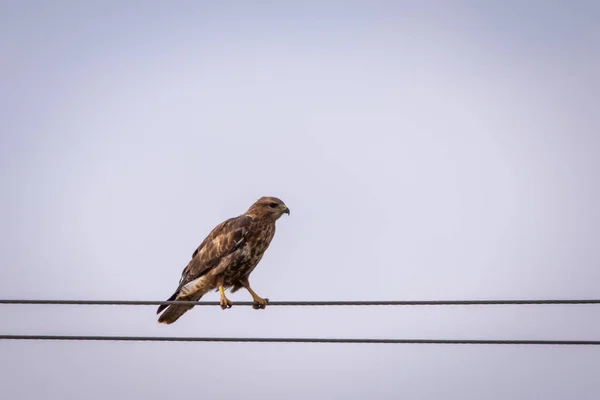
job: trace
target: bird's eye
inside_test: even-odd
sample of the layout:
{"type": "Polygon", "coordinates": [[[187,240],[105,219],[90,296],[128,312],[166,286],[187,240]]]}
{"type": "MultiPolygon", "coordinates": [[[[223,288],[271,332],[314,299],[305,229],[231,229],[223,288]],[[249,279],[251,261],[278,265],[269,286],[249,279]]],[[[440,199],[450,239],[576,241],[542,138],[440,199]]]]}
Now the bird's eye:
{"type": "Polygon", "coordinates": [[[269,206],[272,208],[274,208],[278,206],[278,204],[274,202],[270,203],[269,202],[269,206]]]}

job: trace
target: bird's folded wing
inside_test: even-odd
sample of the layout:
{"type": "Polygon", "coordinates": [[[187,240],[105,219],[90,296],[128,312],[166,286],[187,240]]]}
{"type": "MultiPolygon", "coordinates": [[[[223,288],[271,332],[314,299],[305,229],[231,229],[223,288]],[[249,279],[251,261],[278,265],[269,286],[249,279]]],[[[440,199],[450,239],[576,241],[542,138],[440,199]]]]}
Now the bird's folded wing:
{"type": "Polygon", "coordinates": [[[240,247],[244,242],[249,231],[252,219],[244,214],[240,216],[228,219],[216,226],[192,254],[192,258],[188,264],[184,269],[180,281],[180,287],[193,280],[205,274],[213,268],[217,266],[220,260],[240,247]]]}

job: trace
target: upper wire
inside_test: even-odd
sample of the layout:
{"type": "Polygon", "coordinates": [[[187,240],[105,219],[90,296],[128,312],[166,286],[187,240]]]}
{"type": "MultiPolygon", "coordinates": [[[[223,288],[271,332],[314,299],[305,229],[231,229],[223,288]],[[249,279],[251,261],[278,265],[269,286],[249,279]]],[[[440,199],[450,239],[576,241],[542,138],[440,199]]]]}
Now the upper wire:
{"type": "MultiPolygon", "coordinates": [[[[268,307],[273,306],[438,306],[451,305],[455,306],[470,305],[558,305],[591,304],[600,304],[600,299],[524,299],[520,300],[441,300],[387,301],[268,301],[268,307]]],[[[193,301],[155,301],[133,300],[68,300],[0,299],[0,304],[18,304],[29,305],[33,304],[44,305],[171,305],[216,306],[220,304],[218,301],[205,301],[201,302],[193,301]]],[[[234,305],[245,306],[251,306],[255,303],[246,301],[234,302],[234,305]]]]}

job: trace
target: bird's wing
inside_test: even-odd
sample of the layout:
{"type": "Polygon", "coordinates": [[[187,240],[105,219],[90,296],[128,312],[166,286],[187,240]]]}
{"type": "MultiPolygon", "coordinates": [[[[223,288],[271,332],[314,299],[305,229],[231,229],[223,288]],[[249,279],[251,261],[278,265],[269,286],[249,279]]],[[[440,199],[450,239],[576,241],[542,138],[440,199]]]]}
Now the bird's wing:
{"type": "Polygon", "coordinates": [[[216,226],[192,254],[192,258],[188,264],[184,269],[179,284],[180,288],[187,283],[205,274],[213,268],[217,266],[220,260],[240,247],[246,239],[251,226],[252,218],[245,215],[240,216],[228,219],[216,226]]]}

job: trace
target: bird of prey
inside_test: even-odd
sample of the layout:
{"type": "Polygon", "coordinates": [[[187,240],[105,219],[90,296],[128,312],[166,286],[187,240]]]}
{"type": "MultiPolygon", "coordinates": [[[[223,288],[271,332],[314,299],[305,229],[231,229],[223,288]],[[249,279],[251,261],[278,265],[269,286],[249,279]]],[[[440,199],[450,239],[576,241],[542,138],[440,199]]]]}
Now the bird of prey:
{"type": "MultiPolygon", "coordinates": [[[[232,302],[226,297],[224,291],[230,288],[232,293],[243,287],[247,289],[254,301],[253,309],[264,309],[268,302],[267,298],[263,299],[254,292],[249,283],[249,276],[263,256],[275,234],[275,223],[285,213],[289,215],[290,211],[283,201],[275,197],[266,197],[259,198],[244,214],[226,220],[215,227],[193,253],[191,259],[183,271],[177,289],[167,301],[197,301],[210,290],[218,290],[220,294],[220,305],[223,310],[232,306],[232,302]]],[[[158,319],[160,323],[171,324],[194,306],[172,304],[170,305],[160,305],[157,310],[157,314],[163,312],[158,319]]]]}

